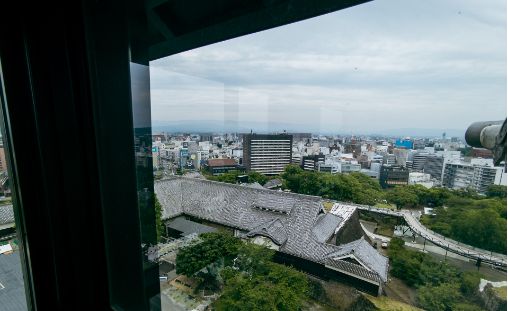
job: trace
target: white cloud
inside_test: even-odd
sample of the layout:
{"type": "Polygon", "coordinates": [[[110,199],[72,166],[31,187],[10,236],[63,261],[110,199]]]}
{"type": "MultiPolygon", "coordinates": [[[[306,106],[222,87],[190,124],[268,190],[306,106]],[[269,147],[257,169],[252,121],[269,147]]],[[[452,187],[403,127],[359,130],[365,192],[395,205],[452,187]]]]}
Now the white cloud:
{"type": "Polygon", "coordinates": [[[379,0],[328,15],[212,45],[156,61],[151,64],[152,102],[153,119],[170,121],[187,120],[211,120],[220,121],[229,118],[224,101],[224,89],[238,90],[238,110],[233,114],[241,122],[254,121],[272,125],[277,122],[299,124],[304,128],[331,130],[372,131],[393,128],[463,128],[477,120],[500,119],[506,117],[506,3],[502,1],[463,1],[379,0]]]}

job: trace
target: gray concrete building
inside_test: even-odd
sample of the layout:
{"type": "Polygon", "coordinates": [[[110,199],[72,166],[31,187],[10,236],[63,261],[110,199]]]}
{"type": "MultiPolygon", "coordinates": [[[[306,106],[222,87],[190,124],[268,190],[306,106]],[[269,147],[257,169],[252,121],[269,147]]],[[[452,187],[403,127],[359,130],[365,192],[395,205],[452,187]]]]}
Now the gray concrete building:
{"type": "Polygon", "coordinates": [[[469,188],[479,193],[485,193],[490,185],[497,184],[501,179],[502,172],[503,168],[499,167],[495,167],[475,165],[464,163],[446,163],[443,176],[443,185],[449,188],[456,189],[462,189],[469,188]]]}
{"type": "Polygon", "coordinates": [[[418,153],[414,154],[412,162],[412,171],[416,171],[421,172],[423,171],[426,160],[429,155],[429,153],[418,153]]]}
{"type": "Polygon", "coordinates": [[[426,159],[423,169],[424,173],[430,174],[432,178],[438,180],[442,183],[442,178],[444,166],[444,158],[441,156],[433,155],[429,155],[426,159]]]}
{"type": "Polygon", "coordinates": [[[303,156],[302,159],[302,163],[301,167],[305,170],[314,171],[318,171],[320,165],[325,163],[325,155],[321,154],[317,155],[303,156]]]}
{"type": "Polygon", "coordinates": [[[287,165],[291,163],[292,155],[292,148],[293,136],[286,134],[245,134],[243,137],[243,144],[244,164],[247,171],[253,171],[268,175],[276,175],[282,173],[287,165]]]}

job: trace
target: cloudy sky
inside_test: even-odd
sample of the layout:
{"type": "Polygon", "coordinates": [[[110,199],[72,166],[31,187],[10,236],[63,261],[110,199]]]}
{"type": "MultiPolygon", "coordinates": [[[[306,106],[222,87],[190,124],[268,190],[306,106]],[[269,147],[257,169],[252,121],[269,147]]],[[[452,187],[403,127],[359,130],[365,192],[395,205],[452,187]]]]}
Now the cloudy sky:
{"type": "Polygon", "coordinates": [[[297,129],[323,132],[352,133],[380,133],[395,129],[451,129],[464,130],[472,121],[504,119],[506,115],[506,44],[506,0],[481,1],[475,0],[375,0],[375,1],[308,20],[219,43],[151,62],[151,85],[152,117],[154,125],[191,123],[210,124],[213,130],[220,131],[222,127],[254,128],[255,131],[297,129]]]}

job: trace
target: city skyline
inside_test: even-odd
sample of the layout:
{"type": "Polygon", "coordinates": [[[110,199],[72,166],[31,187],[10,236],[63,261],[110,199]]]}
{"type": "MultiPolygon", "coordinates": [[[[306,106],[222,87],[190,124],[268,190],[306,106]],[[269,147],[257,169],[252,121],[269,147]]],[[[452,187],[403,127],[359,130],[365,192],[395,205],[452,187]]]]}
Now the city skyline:
{"type": "Polygon", "coordinates": [[[194,120],[181,121],[181,120],[172,122],[158,121],[153,121],[152,126],[152,130],[154,134],[167,133],[191,133],[195,134],[204,133],[211,133],[222,134],[233,133],[244,134],[252,132],[259,134],[274,134],[286,132],[290,134],[303,132],[315,135],[336,136],[377,136],[391,138],[402,138],[406,137],[419,138],[442,138],[443,132],[447,138],[457,137],[463,140],[466,129],[461,129],[419,128],[397,128],[378,130],[379,131],[352,130],[348,132],[342,131],[322,131],[318,128],[304,127],[294,124],[283,123],[275,124],[268,128],[263,122],[242,122],[242,126],[238,126],[237,123],[230,120],[220,121],[202,120],[198,121],[194,120]],[[237,126],[231,127],[232,123],[237,126]]]}
{"type": "Polygon", "coordinates": [[[375,1],[324,16],[224,42],[172,56],[151,63],[152,118],[155,124],[170,123],[183,120],[225,123],[224,127],[256,122],[260,124],[256,131],[282,130],[277,123],[300,125],[301,129],[316,132],[343,132],[381,133],[382,130],[411,128],[415,129],[464,130],[470,123],[481,120],[503,119],[506,115],[506,3],[492,0],[488,5],[471,1],[461,2],[375,1]]]}

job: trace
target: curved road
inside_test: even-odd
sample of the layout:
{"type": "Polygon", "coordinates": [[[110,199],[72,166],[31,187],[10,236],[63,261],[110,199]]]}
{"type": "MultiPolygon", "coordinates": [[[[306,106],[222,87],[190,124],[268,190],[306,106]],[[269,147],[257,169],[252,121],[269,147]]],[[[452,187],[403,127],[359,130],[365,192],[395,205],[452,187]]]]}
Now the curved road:
{"type": "Polygon", "coordinates": [[[420,223],[417,217],[410,210],[404,210],[396,211],[368,206],[356,205],[358,209],[397,217],[402,217],[410,228],[414,233],[451,252],[473,259],[480,259],[484,262],[491,263],[498,266],[507,267],[507,255],[495,253],[485,250],[476,248],[469,245],[466,245],[436,233],[430,230],[420,223]]]}

